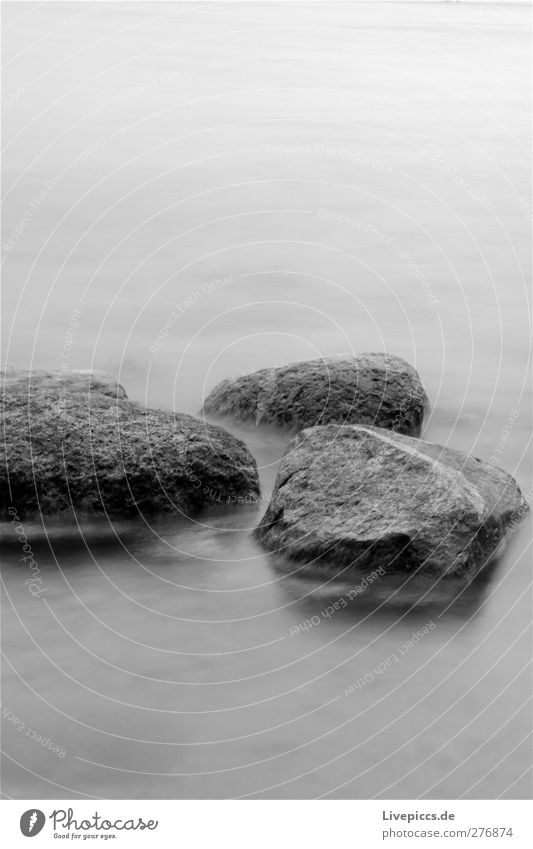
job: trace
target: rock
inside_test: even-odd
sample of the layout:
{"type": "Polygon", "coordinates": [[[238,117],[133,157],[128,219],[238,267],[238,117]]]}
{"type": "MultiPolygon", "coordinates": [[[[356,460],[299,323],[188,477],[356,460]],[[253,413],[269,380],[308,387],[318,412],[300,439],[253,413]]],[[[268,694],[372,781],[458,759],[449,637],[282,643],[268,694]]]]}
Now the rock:
{"type": "Polygon", "coordinates": [[[44,391],[45,392],[56,391],[59,385],[65,391],[72,393],[98,392],[104,395],[126,399],[127,395],[123,387],[113,378],[104,372],[93,370],[63,370],[55,372],[48,370],[35,370],[9,369],[0,372],[1,388],[3,392],[17,392],[26,394],[44,391]]]}
{"type": "Polygon", "coordinates": [[[419,435],[427,400],[425,392],[416,370],[404,360],[396,356],[379,353],[363,353],[353,356],[345,355],[295,363],[279,368],[265,369],[243,376],[224,380],[215,387],[204,402],[203,413],[216,416],[229,416],[242,421],[252,421],[256,424],[270,424],[296,431],[302,428],[328,424],[366,424],[392,429],[404,434],[419,435]]]}
{"type": "Polygon", "coordinates": [[[301,575],[315,573],[350,580],[380,566],[387,576],[423,575],[432,579],[455,577],[469,583],[495,551],[506,533],[528,509],[515,480],[501,469],[457,451],[377,428],[330,425],[302,430],[290,443],[282,460],[271,502],[255,534],[267,549],[282,554],[287,568],[292,560],[302,564],[301,575]]]}
{"type": "Polygon", "coordinates": [[[188,515],[203,507],[224,503],[255,502],[259,492],[256,463],[244,444],[221,428],[206,424],[190,416],[146,408],[137,403],[101,393],[59,392],[56,380],[51,389],[35,392],[29,397],[26,392],[8,391],[2,396],[3,422],[2,458],[0,462],[0,497],[3,516],[11,505],[20,517],[38,514],[55,514],[72,510],[87,517],[105,513],[113,517],[125,517],[145,513],[180,511],[188,515]]]}

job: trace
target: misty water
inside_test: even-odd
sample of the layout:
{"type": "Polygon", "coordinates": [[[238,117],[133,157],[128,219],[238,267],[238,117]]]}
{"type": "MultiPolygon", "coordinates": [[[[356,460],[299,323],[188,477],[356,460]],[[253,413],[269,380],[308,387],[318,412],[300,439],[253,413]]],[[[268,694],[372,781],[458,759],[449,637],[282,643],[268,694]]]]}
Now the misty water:
{"type": "MultiPolygon", "coordinates": [[[[390,351],[416,365],[432,402],[423,437],[499,462],[531,497],[528,282],[530,271],[528,9],[514,4],[389,3],[317,4],[65,4],[5,7],[4,61],[3,356],[11,367],[100,368],[118,377],[131,398],[151,406],[198,414],[205,395],[221,378],[292,361],[351,351],[390,351]]],[[[365,597],[330,616],[322,613],[344,590],[279,572],[251,535],[265,507],[287,439],[280,432],[224,424],[246,440],[260,467],[263,494],[259,505],[230,509],[217,504],[203,515],[67,528],[58,520],[27,524],[26,532],[41,570],[43,593],[33,598],[13,529],[3,530],[3,794],[16,798],[458,798],[529,797],[529,768],[530,522],[521,525],[486,578],[459,596],[414,608],[365,597]]]]}

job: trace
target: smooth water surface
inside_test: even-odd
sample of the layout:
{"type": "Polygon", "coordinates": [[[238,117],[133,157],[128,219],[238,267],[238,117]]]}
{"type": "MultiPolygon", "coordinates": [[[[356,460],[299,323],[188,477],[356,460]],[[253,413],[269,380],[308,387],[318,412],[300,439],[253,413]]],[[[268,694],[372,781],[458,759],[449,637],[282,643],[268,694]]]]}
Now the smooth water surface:
{"type": "MultiPolygon", "coordinates": [[[[5,5],[4,158],[4,357],[12,366],[103,368],[117,375],[135,401],[197,414],[204,396],[222,377],[291,361],[353,350],[386,350],[404,356],[418,368],[433,406],[423,436],[490,459],[514,474],[530,499],[529,290],[529,156],[528,10],[512,4],[386,3],[131,4],[127,3],[5,5]]],[[[256,509],[214,510],[190,522],[178,517],[116,529],[99,525],[82,536],[51,526],[51,549],[36,525],[25,529],[41,571],[43,593],[33,598],[13,529],[5,530],[3,643],[4,795],[17,798],[105,797],[112,798],[369,798],[521,798],[530,796],[530,673],[529,524],[519,528],[490,577],[449,606],[392,609],[358,603],[329,616],[322,613],[339,591],[280,574],[250,534],[268,498],[285,437],[253,428],[239,429],[262,467],[263,499],[256,509]]]]}

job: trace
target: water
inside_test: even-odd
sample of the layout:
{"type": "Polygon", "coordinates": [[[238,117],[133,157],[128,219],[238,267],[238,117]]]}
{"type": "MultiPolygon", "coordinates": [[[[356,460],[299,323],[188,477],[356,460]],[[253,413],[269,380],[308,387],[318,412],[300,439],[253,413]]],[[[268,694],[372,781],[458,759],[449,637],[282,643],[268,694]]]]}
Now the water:
{"type": "MultiPolygon", "coordinates": [[[[295,360],[353,350],[390,350],[416,364],[432,402],[424,437],[496,460],[530,493],[529,310],[529,110],[527,9],[513,4],[134,4],[5,6],[4,171],[4,359],[13,366],[104,368],[119,376],[132,399],[196,414],[207,391],[224,376],[295,360]],[[79,310],[79,329],[68,329],[73,310],[79,310]]],[[[359,604],[323,617],[334,592],[277,573],[249,532],[265,504],[285,442],[282,436],[250,428],[240,431],[261,465],[264,501],[258,511],[212,512],[188,523],[86,528],[83,538],[49,524],[51,549],[37,526],[27,528],[46,592],[34,599],[11,530],[5,534],[3,631],[4,795],[19,798],[95,797],[126,798],[369,798],[521,798],[530,796],[529,628],[531,617],[528,522],[519,529],[488,581],[447,605],[414,611],[359,604]],[[294,631],[301,622],[319,620],[308,630],[294,631]],[[416,630],[424,632],[410,648],[406,642],[416,630]]]]}

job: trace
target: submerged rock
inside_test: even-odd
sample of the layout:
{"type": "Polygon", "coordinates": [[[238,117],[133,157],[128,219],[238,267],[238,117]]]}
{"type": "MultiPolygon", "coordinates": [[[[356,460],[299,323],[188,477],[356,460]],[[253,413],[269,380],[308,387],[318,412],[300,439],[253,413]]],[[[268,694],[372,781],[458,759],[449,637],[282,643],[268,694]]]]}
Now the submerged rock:
{"type": "Polygon", "coordinates": [[[363,353],[353,356],[340,356],[295,363],[280,368],[264,369],[251,374],[225,380],[216,386],[205,400],[203,413],[217,416],[229,416],[242,421],[252,421],[256,424],[270,424],[295,431],[305,427],[329,424],[367,424],[395,430],[400,433],[419,435],[427,400],[425,392],[416,370],[404,360],[396,356],[379,353],[363,353]]]}
{"type": "Polygon", "coordinates": [[[245,445],[222,428],[206,424],[188,415],[150,409],[123,398],[111,398],[103,392],[60,392],[56,381],[51,390],[32,392],[5,391],[2,397],[3,419],[2,457],[0,461],[0,497],[3,516],[9,507],[15,508],[19,517],[38,514],[56,514],[73,511],[87,516],[104,515],[125,517],[143,513],[178,511],[190,514],[205,506],[256,500],[259,490],[256,462],[245,445]]]}
{"type": "Polygon", "coordinates": [[[528,509],[515,480],[501,469],[457,451],[377,428],[331,425],[303,430],[291,441],[282,460],[271,502],[255,534],[266,548],[282,555],[288,569],[291,561],[302,564],[301,575],[316,573],[346,580],[380,567],[389,576],[421,575],[432,578],[458,578],[468,583],[492,556],[506,533],[528,509]]]}
{"type": "Polygon", "coordinates": [[[15,393],[32,394],[36,392],[53,392],[61,390],[72,393],[98,392],[104,395],[126,399],[127,395],[123,387],[112,377],[103,371],[78,369],[57,371],[41,370],[8,369],[0,372],[1,391],[15,393]]]}

